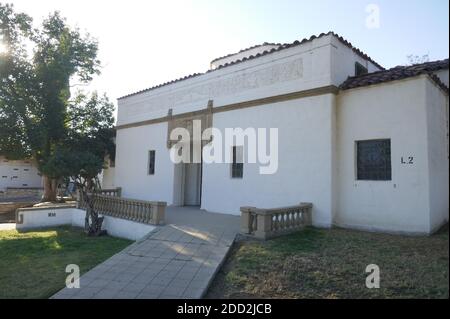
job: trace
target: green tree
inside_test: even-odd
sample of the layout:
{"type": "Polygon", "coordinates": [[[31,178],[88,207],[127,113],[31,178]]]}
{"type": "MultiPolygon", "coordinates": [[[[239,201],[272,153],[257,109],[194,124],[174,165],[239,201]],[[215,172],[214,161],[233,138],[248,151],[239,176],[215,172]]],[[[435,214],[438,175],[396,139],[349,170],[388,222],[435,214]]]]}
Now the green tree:
{"type": "Polygon", "coordinates": [[[89,83],[95,75],[99,74],[100,63],[97,57],[98,46],[97,41],[88,35],[82,35],[78,29],[69,27],[65,19],[57,12],[53,13],[36,30],[32,25],[32,19],[24,13],[16,13],[12,5],[4,5],[0,3],[0,36],[7,51],[0,52],[0,154],[12,159],[34,158],[44,181],[44,192],[43,201],[55,201],[57,184],[62,178],[70,176],[83,180],[82,186],[93,188],[94,183],[85,181],[92,181],[102,169],[105,156],[114,154],[114,146],[112,140],[114,133],[113,106],[105,96],[100,96],[96,93],[88,94],[79,91],[72,93],[71,83],[89,83]]]}

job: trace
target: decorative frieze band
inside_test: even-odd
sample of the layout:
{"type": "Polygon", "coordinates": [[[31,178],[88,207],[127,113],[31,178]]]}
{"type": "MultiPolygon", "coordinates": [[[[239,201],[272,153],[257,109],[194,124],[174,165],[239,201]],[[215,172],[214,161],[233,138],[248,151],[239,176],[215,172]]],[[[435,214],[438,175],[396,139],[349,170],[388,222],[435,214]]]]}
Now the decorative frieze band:
{"type": "Polygon", "coordinates": [[[212,107],[212,101],[208,102],[208,107],[202,110],[173,115],[170,109],[167,116],[162,117],[138,122],[121,125],[116,126],[117,130],[143,126],[157,123],[178,121],[182,122],[187,120],[200,119],[205,118],[202,121],[202,127],[211,127],[212,123],[212,114],[222,112],[230,111],[243,108],[252,107],[273,103],[275,103],[297,99],[328,94],[339,94],[339,88],[334,85],[327,86],[290,93],[242,102],[216,107],[212,107]],[[207,126],[203,126],[204,123],[207,126]],[[210,126],[208,121],[210,121],[210,126]]]}

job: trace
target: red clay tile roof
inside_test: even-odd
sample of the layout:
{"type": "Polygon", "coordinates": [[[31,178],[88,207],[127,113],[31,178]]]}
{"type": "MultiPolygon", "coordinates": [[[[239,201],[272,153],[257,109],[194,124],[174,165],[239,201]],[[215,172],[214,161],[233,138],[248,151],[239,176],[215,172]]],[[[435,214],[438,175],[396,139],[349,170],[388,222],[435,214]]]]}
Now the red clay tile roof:
{"type": "MultiPolygon", "coordinates": [[[[308,39],[306,38],[300,41],[297,40],[291,43],[287,44],[281,44],[278,48],[274,48],[245,58],[222,65],[213,70],[209,70],[204,73],[197,73],[190,75],[168,82],[161,84],[142,90],[120,97],[118,100],[142,93],[165,86],[171,84],[192,78],[205,74],[219,70],[226,67],[250,60],[276,52],[303,44],[328,35],[332,35],[336,37],[339,41],[348,47],[354,52],[363,58],[371,62],[379,68],[383,70],[385,69],[382,66],[373,60],[366,54],[357,48],[354,47],[350,42],[346,40],[342,37],[335,33],[331,31],[327,33],[322,33],[318,36],[313,35],[308,39]]],[[[234,53],[214,60],[213,61],[229,56],[236,54],[234,53]]],[[[248,48],[240,51],[244,51],[259,46],[253,46],[255,47],[248,48]]]]}
{"type": "Polygon", "coordinates": [[[398,66],[390,69],[357,76],[349,77],[345,82],[340,85],[340,89],[344,90],[361,87],[408,78],[424,74],[428,74],[444,91],[448,92],[448,87],[435,75],[432,73],[440,70],[449,68],[449,58],[448,59],[442,60],[407,66],[398,66]]]}

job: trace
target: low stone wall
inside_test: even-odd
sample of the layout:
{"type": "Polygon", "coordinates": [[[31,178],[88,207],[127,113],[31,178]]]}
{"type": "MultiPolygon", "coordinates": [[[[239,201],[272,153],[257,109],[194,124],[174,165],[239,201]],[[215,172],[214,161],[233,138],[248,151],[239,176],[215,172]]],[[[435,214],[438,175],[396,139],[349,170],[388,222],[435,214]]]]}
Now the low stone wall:
{"type": "Polygon", "coordinates": [[[33,206],[34,202],[0,202],[0,214],[5,213],[9,213],[19,208],[29,207],[33,206]]]}
{"type": "Polygon", "coordinates": [[[43,194],[43,188],[19,188],[7,187],[1,194],[0,192],[0,197],[6,198],[19,197],[32,197],[41,198],[43,194]]]}
{"type": "MultiPolygon", "coordinates": [[[[23,208],[16,210],[17,229],[28,229],[50,227],[55,226],[70,225],[78,227],[84,227],[85,221],[85,211],[77,208],[73,205],[62,204],[44,207],[23,208]]],[[[137,240],[143,237],[156,228],[154,226],[104,215],[102,228],[106,230],[109,235],[132,240],[137,240]]]]}

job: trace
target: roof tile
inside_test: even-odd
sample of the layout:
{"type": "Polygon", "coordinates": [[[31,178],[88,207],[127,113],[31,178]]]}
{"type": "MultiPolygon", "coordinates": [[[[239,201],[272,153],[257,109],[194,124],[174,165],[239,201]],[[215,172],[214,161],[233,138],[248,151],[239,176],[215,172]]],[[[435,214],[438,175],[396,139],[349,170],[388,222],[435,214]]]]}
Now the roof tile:
{"type": "Polygon", "coordinates": [[[449,59],[435,61],[407,66],[399,66],[386,70],[369,73],[357,76],[349,77],[345,82],[340,85],[340,89],[345,90],[360,87],[376,84],[413,77],[424,74],[428,74],[444,91],[448,92],[448,87],[435,75],[432,73],[440,70],[449,68],[449,59]]]}

